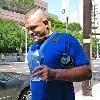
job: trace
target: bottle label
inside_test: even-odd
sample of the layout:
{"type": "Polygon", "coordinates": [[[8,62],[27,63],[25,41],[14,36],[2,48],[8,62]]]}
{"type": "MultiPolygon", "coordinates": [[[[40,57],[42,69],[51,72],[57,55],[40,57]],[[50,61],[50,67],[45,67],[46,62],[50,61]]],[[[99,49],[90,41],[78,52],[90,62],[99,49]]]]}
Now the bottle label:
{"type": "Polygon", "coordinates": [[[39,77],[35,77],[30,79],[33,81],[40,81],[42,79],[39,77]]]}

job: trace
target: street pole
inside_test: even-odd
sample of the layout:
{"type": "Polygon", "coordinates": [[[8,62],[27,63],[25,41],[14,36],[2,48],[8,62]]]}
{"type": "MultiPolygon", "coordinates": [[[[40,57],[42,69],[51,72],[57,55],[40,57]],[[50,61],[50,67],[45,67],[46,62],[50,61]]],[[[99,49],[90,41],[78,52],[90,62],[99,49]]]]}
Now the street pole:
{"type": "MultiPolygon", "coordinates": [[[[92,52],[91,48],[92,50],[91,37],[92,35],[91,28],[92,30],[91,25],[91,17],[92,5],[92,1],[90,0],[83,0],[83,39],[84,45],[83,43],[84,48],[89,60],[90,60],[90,64],[89,67],[91,67],[92,63],[91,65],[92,61],[92,59],[90,58],[92,58],[91,55],[92,57],[92,52]]],[[[92,89],[91,80],[86,80],[88,81],[83,81],[82,84],[82,94],[86,96],[92,96],[92,89]]]]}
{"type": "Polygon", "coordinates": [[[66,21],[66,34],[68,31],[68,23],[69,11],[69,0],[62,0],[62,14],[64,18],[66,21]]]}
{"type": "Polygon", "coordinates": [[[68,31],[68,15],[66,18],[66,34],[68,31]]]}
{"type": "Polygon", "coordinates": [[[25,61],[27,64],[27,31],[25,27],[24,28],[24,24],[22,27],[25,33],[25,61]]]}
{"type": "Polygon", "coordinates": [[[27,64],[27,36],[26,27],[25,30],[25,61],[27,64]]]}

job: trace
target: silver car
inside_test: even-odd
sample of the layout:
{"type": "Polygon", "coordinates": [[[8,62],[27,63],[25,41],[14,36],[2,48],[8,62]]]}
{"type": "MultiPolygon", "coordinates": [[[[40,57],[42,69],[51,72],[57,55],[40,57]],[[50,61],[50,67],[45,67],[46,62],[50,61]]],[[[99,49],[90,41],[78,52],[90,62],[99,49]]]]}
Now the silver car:
{"type": "Polygon", "coordinates": [[[0,100],[29,100],[30,95],[29,80],[29,75],[19,74],[21,73],[9,72],[0,72],[0,100]]]}

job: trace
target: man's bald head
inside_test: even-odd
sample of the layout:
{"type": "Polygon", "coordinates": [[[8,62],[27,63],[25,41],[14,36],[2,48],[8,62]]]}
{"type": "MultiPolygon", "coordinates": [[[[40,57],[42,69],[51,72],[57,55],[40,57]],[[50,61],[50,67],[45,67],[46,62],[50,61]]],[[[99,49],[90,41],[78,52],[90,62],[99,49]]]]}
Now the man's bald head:
{"type": "Polygon", "coordinates": [[[39,9],[35,11],[31,11],[26,15],[26,19],[29,20],[35,19],[37,21],[41,21],[39,20],[43,21],[47,20],[47,17],[45,13],[40,9],[39,9]]]}

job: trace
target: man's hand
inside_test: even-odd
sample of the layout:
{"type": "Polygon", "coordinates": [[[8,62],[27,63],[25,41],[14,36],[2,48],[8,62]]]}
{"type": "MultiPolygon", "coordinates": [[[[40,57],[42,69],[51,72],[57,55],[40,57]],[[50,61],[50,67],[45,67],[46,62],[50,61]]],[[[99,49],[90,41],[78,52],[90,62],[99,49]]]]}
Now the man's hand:
{"type": "Polygon", "coordinates": [[[33,71],[32,73],[34,74],[32,76],[33,78],[37,76],[41,78],[41,80],[50,80],[54,78],[54,74],[53,69],[50,68],[44,65],[42,66],[36,67],[33,71]]]}

